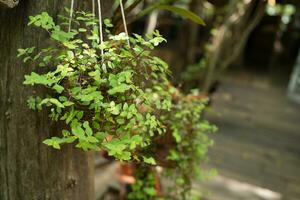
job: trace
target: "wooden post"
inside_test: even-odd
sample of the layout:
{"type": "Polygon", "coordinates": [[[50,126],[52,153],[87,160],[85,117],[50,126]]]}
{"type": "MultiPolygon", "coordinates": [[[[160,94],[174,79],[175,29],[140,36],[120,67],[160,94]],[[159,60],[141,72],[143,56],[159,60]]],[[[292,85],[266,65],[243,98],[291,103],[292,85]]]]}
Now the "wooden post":
{"type": "Polygon", "coordinates": [[[0,6],[1,4],[5,6],[5,7],[12,8],[18,5],[19,1],[20,0],[0,0],[0,6]]]}
{"type": "MultiPolygon", "coordinates": [[[[49,120],[47,112],[39,113],[29,110],[26,101],[28,97],[33,94],[40,94],[45,91],[39,89],[26,87],[22,83],[24,80],[24,75],[35,69],[35,66],[24,66],[19,58],[16,57],[18,48],[32,46],[41,47],[43,43],[48,37],[46,33],[35,28],[27,26],[29,16],[33,15],[46,11],[55,18],[62,11],[64,7],[69,5],[69,1],[65,0],[22,0],[18,6],[12,9],[5,9],[0,11],[0,112],[0,200],[94,200],[94,168],[93,153],[88,153],[77,150],[71,145],[63,147],[60,151],[52,149],[42,144],[43,140],[60,132],[61,128],[49,120]]],[[[106,13],[112,11],[107,6],[112,4],[110,0],[105,0],[103,7],[106,13]]],[[[78,1],[77,4],[83,4],[78,1]]]]}

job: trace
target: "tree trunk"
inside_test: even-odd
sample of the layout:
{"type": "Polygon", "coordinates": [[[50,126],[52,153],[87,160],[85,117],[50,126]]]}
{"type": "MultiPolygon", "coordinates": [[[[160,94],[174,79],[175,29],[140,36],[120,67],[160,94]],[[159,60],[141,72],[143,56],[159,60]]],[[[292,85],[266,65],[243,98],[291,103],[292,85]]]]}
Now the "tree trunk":
{"type": "Polygon", "coordinates": [[[216,34],[212,35],[211,41],[211,45],[210,49],[206,52],[205,59],[206,57],[207,66],[204,83],[202,83],[204,92],[208,92],[210,88],[214,83],[220,76],[224,70],[230,66],[238,57],[243,50],[248,38],[251,33],[261,20],[264,14],[265,6],[265,2],[258,0],[243,1],[237,0],[231,0],[229,6],[228,4],[227,16],[224,17],[224,22],[217,26],[216,30],[218,30],[216,34]]]}
{"type": "MultiPolygon", "coordinates": [[[[188,44],[188,50],[186,53],[186,61],[185,65],[186,67],[189,65],[196,63],[196,59],[197,51],[198,47],[200,44],[198,37],[199,29],[199,25],[193,22],[189,22],[188,36],[187,40],[188,44]]],[[[192,0],[189,4],[190,10],[200,16],[203,9],[203,0],[192,0]]]]}
{"type": "MultiPolygon", "coordinates": [[[[36,0],[22,0],[17,7],[12,9],[0,10],[0,102],[0,199],[3,200],[61,200],[65,199],[76,200],[94,200],[94,182],[93,173],[94,165],[92,153],[86,153],[75,149],[72,145],[63,147],[60,151],[54,150],[42,144],[42,140],[59,133],[61,128],[49,121],[47,112],[37,113],[29,110],[26,104],[26,100],[30,95],[42,93],[43,90],[26,87],[22,84],[24,75],[32,71],[34,66],[28,66],[24,67],[20,60],[16,56],[18,48],[24,47],[35,46],[39,48],[48,35],[45,32],[39,31],[35,28],[27,27],[28,17],[39,13],[46,10],[50,15],[55,16],[63,10],[64,6],[69,7],[70,1],[36,0]]],[[[112,10],[108,6],[112,4],[111,0],[106,0],[103,4],[103,11],[107,13],[112,10]]]]}
{"type": "Polygon", "coordinates": [[[18,5],[19,1],[20,0],[0,0],[0,6],[2,6],[2,5],[9,8],[12,8],[18,5]]]}

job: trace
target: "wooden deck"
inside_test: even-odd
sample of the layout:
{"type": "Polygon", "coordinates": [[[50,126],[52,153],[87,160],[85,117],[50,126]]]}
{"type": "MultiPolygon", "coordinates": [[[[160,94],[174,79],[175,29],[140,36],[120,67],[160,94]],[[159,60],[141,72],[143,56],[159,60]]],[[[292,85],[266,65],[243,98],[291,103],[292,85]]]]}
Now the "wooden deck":
{"type": "MultiPolygon", "coordinates": [[[[239,81],[234,78],[228,78],[223,81],[218,91],[213,97],[212,109],[207,116],[211,122],[215,123],[219,127],[220,131],[212,137],[215,139],[215,145],[210,151],[211,165],[216,168],[221,175],[279,192],[284,200],[300,200],[300,105],[291,102],[286,98],[286,89],[268,85],[268,79],[253,77],[246,80],[239,81]]],[[[212,192],[216,192],[212,186],[212,192]]]]}

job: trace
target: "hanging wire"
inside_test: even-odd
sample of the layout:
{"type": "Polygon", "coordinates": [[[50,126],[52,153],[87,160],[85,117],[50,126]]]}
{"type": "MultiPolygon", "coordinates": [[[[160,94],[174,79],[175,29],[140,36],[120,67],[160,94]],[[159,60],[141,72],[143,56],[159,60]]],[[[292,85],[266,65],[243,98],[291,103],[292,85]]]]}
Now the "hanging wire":
{"type": "Polygon", "coordinates": [[[74,0],[71,1],[70,14],[69,23],[68,32],[72,31],[71,30],[71,26],[73,14],[74,6],[74,0]]]}
{"type": "Polygon", "coordinates": [[[95,18],[95,0],[92,0],[92,13],[95,18]]]}
{"type": "MultiPolygon", "coordinates": [[[[103,44],[103,30],[102,25],[103,27],[102,22],[102,15],[101,6],[101,2],[102,1],[98,0],[98,10],[99,26],[100,40],[100,44],[103,44]]],[[[103,59],[104,51],[102,47],[101,50],[101,56],[103,62],[103,59]]]]}
{"type": "MultiPolygon", "coordinates": [[[[94,20],[96,16],[95,11],[95,0],[92,0],[92,10],[93,18],[94,20]]],[[[93,22],[93,26],[92,24],[93,27],[93,31],[95,29],[95,25],[93,22]]]]}
{"type": "Polygon", "coordinates": [[[126,18],[124,9],[123,2],[124,1],[120,0],[120,5],[122,16],[123,22],[125,33],[127,37],[127,41],[130,48],[130,43],[129,36],[127,28],[126,18]]]}

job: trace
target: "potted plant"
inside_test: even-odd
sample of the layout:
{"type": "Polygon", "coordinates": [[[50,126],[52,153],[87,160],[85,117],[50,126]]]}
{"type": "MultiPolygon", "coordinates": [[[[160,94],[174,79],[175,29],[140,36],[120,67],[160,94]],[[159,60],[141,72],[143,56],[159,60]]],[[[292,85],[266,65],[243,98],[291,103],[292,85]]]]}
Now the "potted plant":
{"type": "Polygon", "coordinates": [[[44,29],[49,35],[49,42],[45,41],[45,48],[35,52],[35,47],[20,49],[18,56],[22,56],[25,63],[29,62],[37,66],[35,70],[25,77],[24,84],[30,86],[40,86],[48,89],[47,94],[29,97],[28,102],[29,107],[34,110],[48,109],[49,117],[55,122],[64,124],[61,133],[43,141],[47,145],[59,150],[62,144],[75,143],[76,147],[85,150],[106,151],[109,156],[116,160],[129,161],[135,165],[136,182],[132,187],[132,191],[128,197],[134,199],[141,187],[146,199],[156,199],[168,197],[160,187],[160,177],[154,166],[159,165],[166,168],[169,176],[175,179],[176,194],[168,193],[174,198],[185,197],[191,193],[191,181],[197,170],[198,162],[204,159],[207,148],[211,143],[205,133],[216,129],[202,119],[201,114],[205,107],[205,101],[195,94],[186,96],[182,94],[168,82],[168,65],[160,59],[151,55],[150,51],[165,40],[157,31],[145,38],[134,33],[132,38],[123,33],[115,35],[110,32],[112,25],[109,20],[105,20],[107,40],[101,43],[98,31],[97,22],[93,14],[80,11],[75,13],[72,30],[66,31],[69,18],[60,15],[61,23],[57,24],[46,12],[30,17],[29,25],[33,25],[44,29]]]}
{"type": "Polygon", "coordinates": [[[151,55],[150,50],[166,40],[156,31],[145,39],[137,34],[129,38],[124,32],[117,35],[111,34],[109,30],[112,26],[109,20],[105,20],[107,40],[100,44],[97,22],[93,14],[77,11],[73,20],[74,27],[66,32],[69,18],[60,15],[62,23],[58,24],[45,12],[35,16],[31,16],[29,24],[44,29],[49,35],[49,42],[45,41],[46,48],[36,52],[34,47],[19,50],[18,56],[22,56],[25,63],[30,62],[37,66],[35,71],[25,76],[24,84],[30,86],[41,86],[48,89],[48,93],[37,96],[33,96],[28,99],[28,104],[31,109],[40,110],[47,108],[50,112],[49,116],[54,122],[62,121],[65,127],[60,135],[45,140],[44,143],[56,149],[60,149],[61,144],[75,143],[76,147],[86,151],[91,150],[104,150],[115,159],[124,161],[133,160],[150,164],[155,164],[154,159],[141,154],[136,150],[150,145],[155,134],[161,134],[165,133],[165,128],[159,117],[159,113],[170,109],[171,103],[171,96],[166,91],[168,68],[167,64],[160,59],[151,55]]]}
{"type": "Polygon", "coordinates": [[[166,127],[166,134],[157,136],[153,141],[146,151],[151,152],[156,161],[159,168],[152,166],[135,167],[135,174],[136,182],[132,187],[132,191],[128,194],[129,199],[176,199],[180,200],[185,199],[190,199],[195,196],[192,192],[192,182],[196,179],[204,178],[209,175],[210,171],[205,171],[201,166],[207,159],[207,150],[212,144],[212,140],[209,139],[208,134],[216,131],[216,127],[202,118],[207,104],[207,99],[195,91],[187,95],[185,95],[175,88],[170,86],[169,90],[172,95],[172,101],[171,112],[162,113],[160,117],[166,127]]]}

